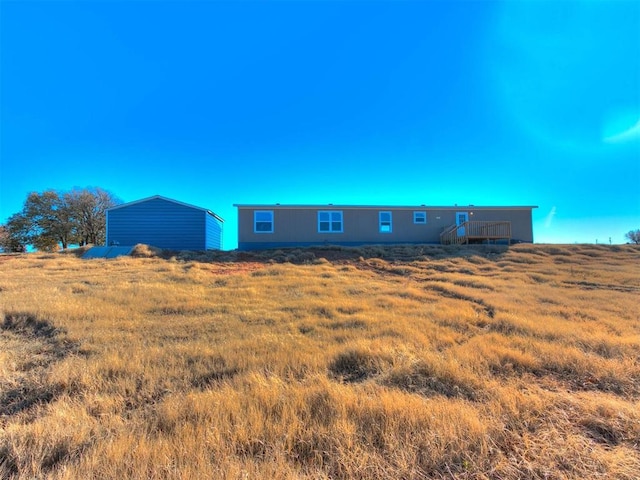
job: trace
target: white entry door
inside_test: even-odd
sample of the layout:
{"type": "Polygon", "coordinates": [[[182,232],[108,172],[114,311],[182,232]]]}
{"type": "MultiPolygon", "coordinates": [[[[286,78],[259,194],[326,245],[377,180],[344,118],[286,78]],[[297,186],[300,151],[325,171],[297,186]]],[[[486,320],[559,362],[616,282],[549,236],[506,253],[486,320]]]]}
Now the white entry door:
{"type": "Polygon", "coordinates": [[[457,235],[460,236],[464,236],[466,232],[465,233],[465,228],[464,226],[460,227],[460,225],[462,225],[466,222],[468,221],[468,212],[457,212],[456,215],[456,223],[459,227],[457,230],[457,235]]]}

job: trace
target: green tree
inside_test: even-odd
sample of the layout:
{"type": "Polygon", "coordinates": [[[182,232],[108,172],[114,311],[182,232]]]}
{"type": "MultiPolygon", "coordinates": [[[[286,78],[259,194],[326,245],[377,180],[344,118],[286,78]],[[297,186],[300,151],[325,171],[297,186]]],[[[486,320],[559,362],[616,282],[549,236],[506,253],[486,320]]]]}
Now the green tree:
{"type": "Polygon", "coordinates": [[[636,229],[638,230],[632,230],[626,233],[625,236],[629,241],[634,243],[636,244],[640,244],[640,229],[636,229]]]}
{"type": "Polygon", "coordinates": [[[11,216],[5,225],[0,226],[0,248],[5,252],[25,252],[27,244],[29,243],[29,224],[25,217],[19,213],[11,216]]]}
{"type": "Polygon", "coordinates": [[[41,193],[33,192],[29,194],[23,208],[22,214],[30,224],[30,243],[39,250],[53,250],[58,243],[64,250],[69,244],[74,242],[74,226],[71,211],[63,195],[53,190],[48,190],[41,193]]]}

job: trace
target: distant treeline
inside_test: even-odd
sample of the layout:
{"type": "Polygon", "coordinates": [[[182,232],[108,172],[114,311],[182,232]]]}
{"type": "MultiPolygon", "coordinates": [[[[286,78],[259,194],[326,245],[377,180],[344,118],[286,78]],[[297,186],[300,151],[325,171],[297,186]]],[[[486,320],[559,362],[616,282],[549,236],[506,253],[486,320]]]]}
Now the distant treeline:
{"type": "Polygon", "coordinates": [[[48,190],[43,192],[33,192],[28,195],[21,211],[12,215],[4,225],[0,225],[0,248],[6,252],[24,252],[29,245],[38,250],[53,251],[73,245],[104,244],[106,235],[106,210],[123,202],[109,192],[101,188],[94,187],[67,191],[48,190]]]}

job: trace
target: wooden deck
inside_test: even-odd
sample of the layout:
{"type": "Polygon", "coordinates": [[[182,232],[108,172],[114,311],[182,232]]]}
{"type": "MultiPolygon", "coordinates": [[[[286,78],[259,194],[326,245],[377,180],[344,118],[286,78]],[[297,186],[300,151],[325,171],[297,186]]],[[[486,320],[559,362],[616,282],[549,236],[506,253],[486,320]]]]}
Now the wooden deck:
{"type": "Polygon", "coordinates": [[[501,240],[506,240],[509,244],[511,240],[511,222],[468,221],[458,225],[453,225],[445,229],[440,235],[440,240],[441,244],[459,244],[480,243],[501,240]]]}

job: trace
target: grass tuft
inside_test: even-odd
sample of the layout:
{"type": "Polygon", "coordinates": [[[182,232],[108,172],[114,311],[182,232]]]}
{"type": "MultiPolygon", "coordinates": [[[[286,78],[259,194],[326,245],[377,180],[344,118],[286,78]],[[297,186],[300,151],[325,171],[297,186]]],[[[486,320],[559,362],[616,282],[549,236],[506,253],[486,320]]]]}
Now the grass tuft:
{"type": "Polygon", "coordinates": [[[163,250],[155,247],[144,244],[136,244],[130,253],[130,256],[138,258],[147,258],[162,257],[164,253],[163,250]]]}
{"type": "Polygon", "coordinates": [[[368,350],[361,348],[350,348],[336,355],[329,365],[329,370],[336,378],[346,382],[359,382],[378,374],[382,372],[389,364],[389,359],[375,354],[368,350]]]}

